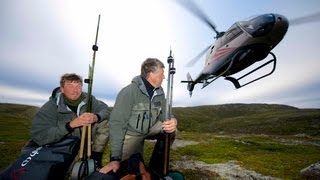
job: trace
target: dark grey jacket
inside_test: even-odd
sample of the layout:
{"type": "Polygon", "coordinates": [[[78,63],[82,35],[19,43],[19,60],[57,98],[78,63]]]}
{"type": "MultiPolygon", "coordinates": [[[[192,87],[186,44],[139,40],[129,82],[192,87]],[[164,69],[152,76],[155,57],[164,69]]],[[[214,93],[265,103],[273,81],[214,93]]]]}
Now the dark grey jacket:
{"type": "Polygon", "coordinates": [[[116,100],[114,107],[110,116],[110,134],[111,156],[114,157],[121,157],[122,153],[123,141],[126,134],[133,136],[144,136],[148,134],[150,128],[158,121],[164,121],[165,115],[164,113],[165,109],[165,96],[162,87],[155,89],[154,93],[151,99],[148,94],[145,86],[140,76],[133,77],[132,83],[122,89],[119,93],[116,100]]]}
{"type": "MultiPolygon", "coordinates": [[[[58,91],[54,92],[47,102],[43,105],[33,118],[32,125],[30,133],[31,133],[31,139],[39,145],[43,145],[57,142],[69,134],[80,137],[80,128],[75,128],[73,132],[69,133],[69,132],[66,128],[66,124],[70,121],[86,111],[87,94],[83,92],[85,98],[79,105],[77,110],[77,114],[72,111],[68,108],[64,102],[63,95],[58,91]]],[[[100,116],[100,121],[109,119],[110,112],[108,106],[103,102],[98,100],[92,95],[92,110],[91,112],[100,116]]]]}

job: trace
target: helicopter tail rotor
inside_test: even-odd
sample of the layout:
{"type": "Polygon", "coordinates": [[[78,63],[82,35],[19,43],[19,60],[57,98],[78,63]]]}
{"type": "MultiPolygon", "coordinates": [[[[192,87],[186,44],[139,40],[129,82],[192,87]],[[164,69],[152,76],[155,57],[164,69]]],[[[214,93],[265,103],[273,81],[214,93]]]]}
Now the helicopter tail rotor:
{"type": "Polygon", "coordinates": [[[189,92],[190,98],[192,96],[192,92],[194,88],[195,84],[189,72],[187,75],[188,84],[187,88],[189,92]]]}
{"type": "Polygon", "coordinates": [[[180,81],[183,83],[188,83],[187,89],[188,89],[190,97],[192,96],[192,92],[196,83],[194,82],[190,74],[191,73],[187,73],[187,81],[180,81]]]}

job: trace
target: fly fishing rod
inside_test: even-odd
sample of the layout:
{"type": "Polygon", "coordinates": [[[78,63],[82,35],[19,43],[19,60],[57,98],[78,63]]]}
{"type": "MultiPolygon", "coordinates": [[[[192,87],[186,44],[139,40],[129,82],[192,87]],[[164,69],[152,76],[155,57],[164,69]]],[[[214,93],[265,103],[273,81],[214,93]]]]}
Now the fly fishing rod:
{"type": "MultiPolygon", "coordinates": [[[[168,66],[169,64],[168,71],[168,77],[167,84],[168,82],[167,89],[166,107],[165,112],[165,119],[167,120],[172,118],[172,100],[173,82],[173,76],[175,73],[174,63],[174,59],[172,56],[172,52],[170,48],[170,53],[168,59],[167,57],[168,66]]],[[[170,146],[171,144],[170,139],[170,135],[169,133],[165,133],[164,150],[164,161],[163,174],[164,176],[168,174],[169,169],[170,151],[170,146]]]]}
{"type": "MultiPolygon", "coordinates": [[[[79,161],[74,164],[71,175],[71,179],[76,179],[74,180],[82,179],[87,176],[94,172],[95,168],[95,163],[93,159],[90,159],[91,155],[91,123],[90,125],[82,127],[81,136],[80,148],[79,153],[79,161]],[[86,156],[84,153],[85,149],[87,152],[86,156]],[[87,141],[87,145],[85,145],[85,141],[87,141]]],[[[88,78],[83,81],[88,84],[87,99],[86,112],[91,112],[92,110],[92,90],[94,71],[95,61],[96,51],[98,51],[98,47],[97,44],[99,28],[100,20],[100,14],[98,17],[98,22],[95,40],[95,44],[92,46],[93,54],[92,64],[90,65],[89,63],[89,69],[88,78]]]]}

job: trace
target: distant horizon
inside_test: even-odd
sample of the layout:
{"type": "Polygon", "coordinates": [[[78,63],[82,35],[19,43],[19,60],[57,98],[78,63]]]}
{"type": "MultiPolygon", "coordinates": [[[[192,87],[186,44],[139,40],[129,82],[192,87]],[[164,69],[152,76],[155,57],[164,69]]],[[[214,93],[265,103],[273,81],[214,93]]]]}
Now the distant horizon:
{"type": "MultiPolygon", "coordinates": [[[[210,106],[214,106],[231,105],[282,105],[290,107],[292,107],[300,109],[320,109],[320,107],[298,107],[290,105],[284,104],[267,103],[226,103],[224,104],[213,104],[203,105],[187,106],[173,106],[173,108],[182,108],[195,107],[210,106]]],[[[4,104],[19,105],[23,105],[35,107],[41,108],[42,105],[37,106],[37,105],[28,104],[18,103],[10,103],[0,102],[0,104],[4,104]]],[[[112,108],[114,106],[108,106],[112,108]]]]}

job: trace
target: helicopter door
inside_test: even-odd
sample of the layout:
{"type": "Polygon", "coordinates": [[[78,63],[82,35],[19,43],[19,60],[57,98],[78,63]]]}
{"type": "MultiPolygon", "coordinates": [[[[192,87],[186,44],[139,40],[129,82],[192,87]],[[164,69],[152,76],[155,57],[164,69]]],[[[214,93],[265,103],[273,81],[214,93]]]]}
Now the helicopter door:
{"type": "Polygon", "coordinates": [[[228,43],[243,33],[243,31],[236,25],[238,24],[234,24],[234,26],[233,24],[225,34],[226,39],[225,40],[224,44],[227,44],[228,43]]]}

